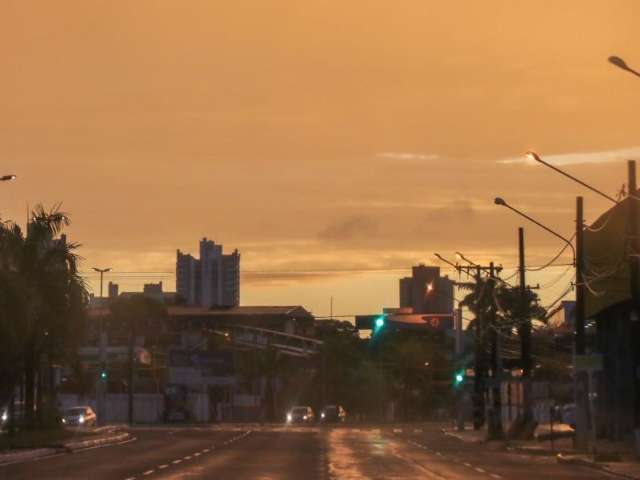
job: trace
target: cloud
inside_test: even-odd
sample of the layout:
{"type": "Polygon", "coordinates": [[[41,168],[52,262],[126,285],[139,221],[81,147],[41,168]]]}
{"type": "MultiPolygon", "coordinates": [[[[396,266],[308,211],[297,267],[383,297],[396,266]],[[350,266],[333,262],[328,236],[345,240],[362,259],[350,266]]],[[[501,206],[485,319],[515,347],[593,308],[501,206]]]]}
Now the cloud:
{"type": "Polygon", "coordinates": [[[420,163],[426,161],[431,161],[436,160],[441,157],[436,154],[409,153],[393,152],[383,152],[376,154],[376,157],[385,159],[402,161],[410,163],[420,163]]]}
{"type": "MultiPolygon", "coordinates": [[[[541,158],[548,163],[559,166],[577,164],[588,164],[607,163],[625,160],[640,156],[640,147],[637,146],[620,149],[591,152],[577,152],[549,155],[540,154],[541,158]]],[[[532,160],[523,153],[521,156],[502,159],[497,163],[512,164],[521,164],[534,165],[538,163],[532,160]]]]}
{"type": "Polygon", "coordinates": [[[378,229],[378,225],[375,221],[368,217],[360,215],[356,215],[330,224],[318,234],[319,239],[337,242],[341,242],[367,238],[377,233],[378,229]]]}

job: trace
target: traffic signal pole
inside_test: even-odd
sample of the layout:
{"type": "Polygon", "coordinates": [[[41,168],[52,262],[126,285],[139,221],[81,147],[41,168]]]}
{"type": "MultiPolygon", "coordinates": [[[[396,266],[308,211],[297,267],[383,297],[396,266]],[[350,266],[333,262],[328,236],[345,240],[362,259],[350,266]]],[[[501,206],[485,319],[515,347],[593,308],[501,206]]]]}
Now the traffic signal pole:
{"type": "MultiPolygon", "coordinates": [[[[455,357],[457,361],[455,363],[458,367],[461,363],[464,348],[463,343],[463,329],[462,308],[458,307],[454,312],[455,334],[456,332],[455,341],[455,357]]],[[[458,431],[464,431],[464,402],[465,394],[464,385],[460,385],[456,392],[457,397],[456,408],[456,427],[458,431]]],[[[458,378],[454,378],[454,382],[457,382],[458,378]]]]}

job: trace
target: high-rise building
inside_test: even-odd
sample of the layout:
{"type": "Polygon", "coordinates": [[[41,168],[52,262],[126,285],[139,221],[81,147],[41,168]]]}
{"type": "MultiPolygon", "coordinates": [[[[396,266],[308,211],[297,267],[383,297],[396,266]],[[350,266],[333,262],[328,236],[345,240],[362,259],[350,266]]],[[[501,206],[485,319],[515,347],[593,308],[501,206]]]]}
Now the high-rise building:
{"type": "Polygon", "coordinates": [[[208,308],[216,306],[238,306],[240,299],[240,253],[236,250],[230,254],[223,254],[223,246],[205,238],[200,241],[200,258],[196,259],[191,255],[177,251],[176,275],[176,286],[177,294],[189,305],[203,306],[208,308]]]}
{"type": "Polygon", "coordinates": [[[400,308],[412,308],[414,313],[435,314],[449,314],[453,312],[454,308],[454,300],[453,281],[446,276],[440,277],[440,268],[431,266],[419,265],[412,268],[412,276],[400,279],[399,285],[400,295],[400,308]]]}
{"type": "Polygon", "coordinates": [[[119,285],[110,281],[108,284],[108,298],[113,299],[119,296],[119,285]]]}

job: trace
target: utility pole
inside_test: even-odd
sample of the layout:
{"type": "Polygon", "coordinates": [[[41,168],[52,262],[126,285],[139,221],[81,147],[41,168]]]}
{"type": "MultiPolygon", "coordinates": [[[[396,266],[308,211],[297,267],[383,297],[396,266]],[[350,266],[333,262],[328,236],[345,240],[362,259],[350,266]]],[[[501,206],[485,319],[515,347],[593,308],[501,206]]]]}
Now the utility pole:
{"type": "MultiPolygon", "coordinates": [[[[502,366],[500,346],[500,334],[499,327],[495,313],[495,309],[491,309],[491,317],[488,322],[490,328],[491,350],[492,388],[492,416],[489,425],[489,439],[501,439],[504,435],[502,424],[501,380],[501,374],[502,366]]],[[[492,293],[494,291],[496,283],[495,278],[496,278],[494,264],[490,262],[489,279],[492,293]]]]}
{"type": "MultiPolygon", "coordinates": [[[[623,346],[621,354],[624,371],[632,370],[634,365],[632,335],[633,328],[632,322],[638,322],[640,311],[640,267],[639,263],[640,247],[638,218],[639,212],[638,205],[637,194],[636,171],[636,164],[634,160],[628,160],[628,194],[631,198],[627,199],[628,207],[628,233],[630,240],[629,246],[631,251],[629,257],[630,287],[632,302],[632,309],[629,315],[621,319],[620,330],[622,334],[620,340],[623,346]]],[[[625,420],[632,423],[634,430],[638,427],[640,404],[637,375],[635,379],[629,379],[630,396],[629,403],[621,410],[629,412],[630,417],[625,420]]],[[[623,391],[623,387],[616,390],[619,392],[623,391]]]]}
{"type": "MultiPolygon", "coordinates": [[[[478,309],[475,328],[475,357],[473,395],[474,417],[474,429],[479,430],[485,424],[484,380],[485,370],[485,364],[484,360],[485,356],[484,327],[484,321],[482,311],[478,309]]],[[[477,266],[475,276],[477,293],[478,298],[480,294],[481,270],[480,266],[477,266]]]]}
{"type": "Polygon", "coordinates": [[[132,317],[129,318],[130,323],[130,327],[128,347],[128,361],[127,365],[128,381],[127,395],[128,403],[128,424],[132,427],[134,420],[133,416],[134,414],[134,399],[133,394],[134,372],[134,346],[136,330],[135,327],[136,319],[132,317]]]}
{"type": "MultiPolygon", "coordinates": [[[[584,356],[586,351],[585,332],[585,296],[584,263],[584,237],[583,198],[579,195],[576,199],[576,296],[575,319],[575,356],[584,356]]],[[[574,390],[576,409],[576,426],[575,445],[577,449],[586,451],[588,444],[588,412],[587,383],[586,372],[575,369],[575,381],[574,390]]]]}
{"type": "Polygon", "coordinates": [[[532,397],[531,372],[532,361],[531,360],[531,320],[529,316],[527,301],[527,293],[525,275],[525,259],[524,228],[520,226],[518,230],[519,248],[519,286],[521,306],[521,322],[519,328],[519,334],[521,342],[521,354],[523,389],[523,411],[522,424],[525,428],[533,420],[532,397]]]}

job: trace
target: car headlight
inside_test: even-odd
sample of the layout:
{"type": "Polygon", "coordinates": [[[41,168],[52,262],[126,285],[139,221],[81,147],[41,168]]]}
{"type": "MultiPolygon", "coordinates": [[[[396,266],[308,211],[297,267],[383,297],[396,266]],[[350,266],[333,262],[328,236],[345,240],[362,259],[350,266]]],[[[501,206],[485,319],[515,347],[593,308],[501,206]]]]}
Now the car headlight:
{"type": "Polygon", "coordinates": [[[63,418],[62,421],[62,423],[66,424],[67,422],[65,418],[63,418]]]}
{"type": "Polygon", "coordinates": [[[8,420],[8,416],[7,412],[3,412],[2,416],[1,418],[3,422],[6,422],[8,420]]]}
{"type": "Polygon", "coordinates": [[[291,422],[292,420],[292,416],[291,414],[287,414],[287,416],[286,417],[288,422],[291,422]]]}
{"type": "Polygon", "coordinates": [[[325,418],[325,414],[323,411],[321,414],[321,418],[325,418]]]}
{"type": "Polygon", "coordinates": [[[84,416],[81,415],[79,418],[78,422],[80,423],[78,424],[83,424],[85,420],[84,416]]]}
{"type": "Polygon", "coordinates": [[[308,418],[307,414],[306,416],[305,414],[303,417],[303,420],[307,420],[308,418]]]}

